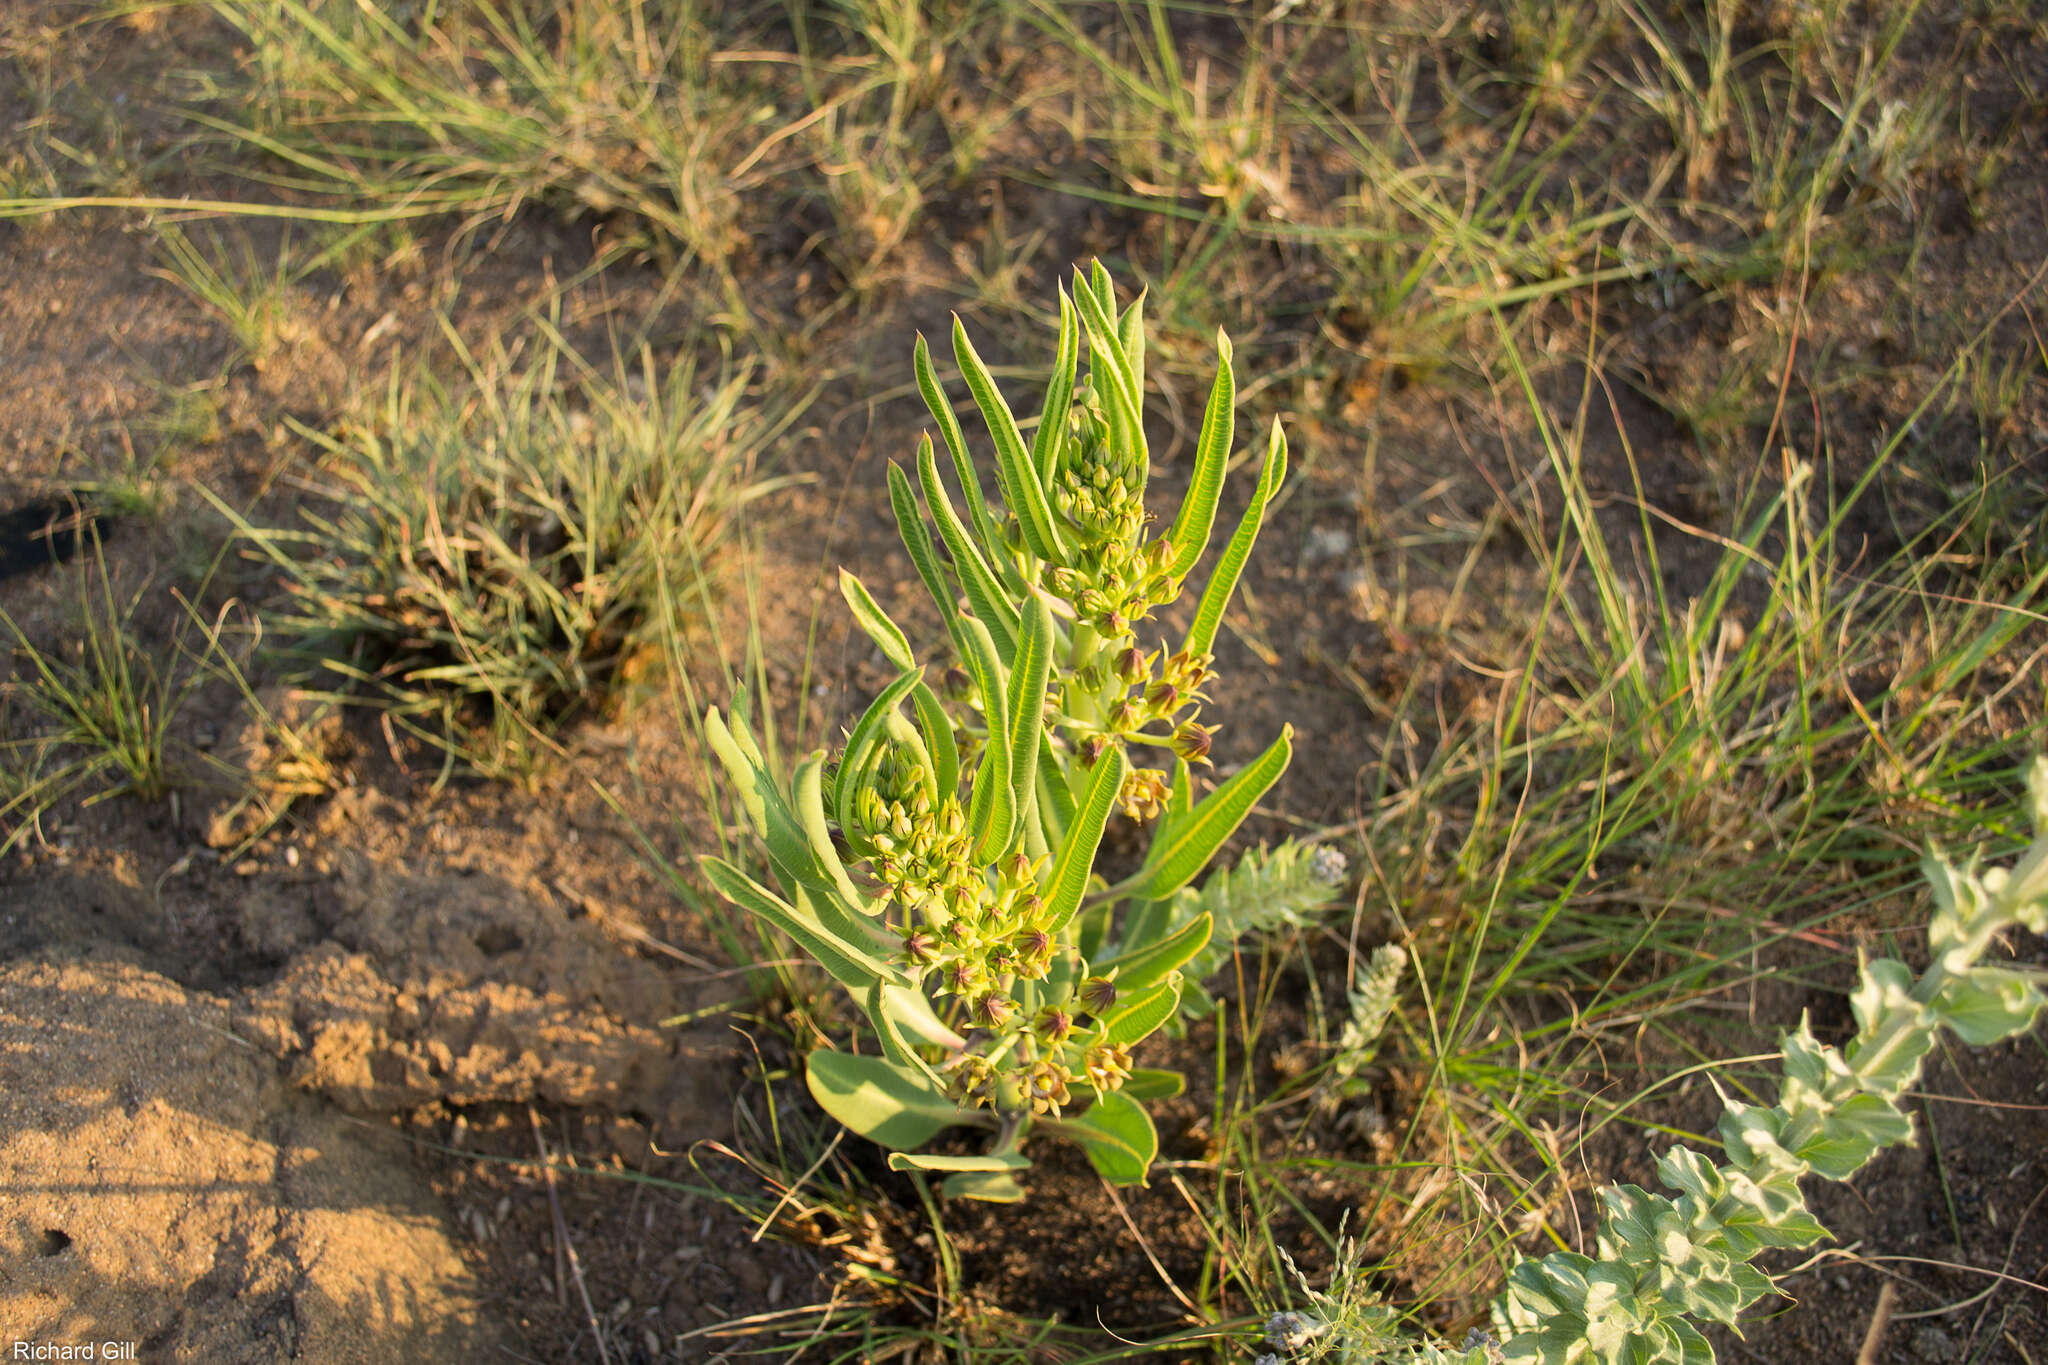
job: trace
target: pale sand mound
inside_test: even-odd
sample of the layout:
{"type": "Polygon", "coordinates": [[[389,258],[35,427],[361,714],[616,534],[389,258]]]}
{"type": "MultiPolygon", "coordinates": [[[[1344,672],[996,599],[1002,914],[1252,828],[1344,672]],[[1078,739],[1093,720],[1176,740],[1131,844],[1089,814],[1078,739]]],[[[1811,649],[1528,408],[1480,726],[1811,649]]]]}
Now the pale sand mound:
{"type": "Polygon", "coordinates": [[[229,1004],[129,962],[97,958],[65,963],[0,963],[0,1342],[134,1342],[149,1361],[304,1362],[495,1359],[514,1338],[480,1308],[476,1286],[446,1235],[438,1209],[393,1141],[280,1082],[274,1061],[231,1034],[229,1004]]]}

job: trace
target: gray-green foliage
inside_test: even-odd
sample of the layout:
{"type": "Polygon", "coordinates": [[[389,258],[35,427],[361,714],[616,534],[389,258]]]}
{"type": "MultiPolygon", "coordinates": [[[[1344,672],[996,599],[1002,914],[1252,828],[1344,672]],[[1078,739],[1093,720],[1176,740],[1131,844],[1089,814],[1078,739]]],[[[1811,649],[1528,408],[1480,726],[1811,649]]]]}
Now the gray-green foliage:
{"type": "Polygon", "coordinates": [[[1290,841],[1270,850],[1263,847],[1247,852],[1234,866],[1216,871],[1199,890],[1188,888],[1176,893],[1169,907],[1169,927],[1175,930],[1207,914],[1216,926],[1213,938],[1185,969],[1190,983],[1183,1001],[1183,1012],[1192,1018],[1206,1017],[1215,1005],[1200,983],[1214,975],[1227,963],[1233,942],[1282,929],[1307,927],[1333,900],[1347,873],[1344,855],[1326,846],[1311,846],[1290,841]]]}
{"type": "MultiPolygon", "coordinates": [[[[891,466],[890,493],[903,544],[940,614],[954,660],[935,690],[909,641],[856,576],[842,572],[841,589],[857,621],[900,673],[858,719],[838,753],[808,755],[786,782],[772,774],[743,717],[710,714],[705,728],[762,843],[779,891],[723,860],[706,859],[706,874],[722,896],[787,933],[863,1005],[880,1053],[818,1050],[806,1068],[811,1092],[832,1116],[895,1151],[893,1167],[946,1173],[949,1192],[987,1199],[1019,1199],[1020,1140],[1031,1127],[1080,1143],[1102,1175],[1121,1184],[1144,1180],[1157,1143],[1141,1100],[1178,1092],[1178,1075],[1133,1068],[1131,1050],[1181,1011],[1188,977],[1218,926],[1207,904],[1179,899],[1287,766],[1290,732],[1197,801],[1194,780],[1217,727],[1201,720],[1215,632],[1287,462],[1276,424],[1245,513],[1218,551],[1179,648],[1144,649],[1156,609],[1175,601],[1209,548],[1232,442],[1235,375],[1224,339],[1183,503],[1170,525],[1157,528],[1143,501],[1150,462],[1143,428],[1144,348],[1142,297],[1119,312],[1109,274],[1098,264],[1060,295],[1058,346],[1037,423],[1020,424],[956,319],[951,348],[994,449],[998,502],[990,499],[921,337],[915,371],[959,492],[948,489],[932,440],[920,443],[913,474],[891,466]],[[1106,825],[1116,810],[1152,827],[1151,847],[1135,873],[1112,887],[1094,872],[1106,825]],[[955,1125],[994,1131],[983,1155],[942,1157],[911,1152],[955,1125]]],[[[1305,883],[1316,881],[1313,862],[1294,850],[1274,856],[1305,883]]],[[[1255,863],[1244,885],[1263,884],[1255,863]]]]}
{"type": "MultiPolygon", "coordinates": [[[[1828,1235],[1806,1207],[1799,1181],[1810,1175],[1845,1181],[1885,1147],[1914,1141],[1913,1124],[1900,1105],[1945,1028],[1970,1045],[1986,1045],[2028,1030],[2046,1004],[2040,974],[1984,963],[1985,953],[2011,928],[2048,933],[2048,758],[2035,758],[2026,776],[2036,838],[2011,869],[1958,866],[1934,851],[1922,863],[1935,903],[1929,934],[1929,965],[1916,976],[1905,963],[1887,957],[1865,963],[1850,1000],[1858,1031],[1842,1049],[1817,1041],[1805,1020],[1782,1040],[1783,1080],[1775,1105],[1729,1104],[1720,1123],[1723,1161],[1680,1145],[1657,1163],[1669,1196],[1628,1185],[1606,1187],[1594,1255],[1559,1251],[1515,1266],[1494,1316],[1499,1341],[1469,1345],[1461,1353],[1417,1354],[1423,1347],[1385,1336],[1391,1318],[1350,1309],[1342,1320],[1359,1323],[1360,1354],[1328,1358],[1405,1362],[1421,1359],[1475,1365],[1497,1360],[1555,1365],[1711,1365],[1714,1356],[1696,1321],[1737,1326],[1741,1312],[1774,1290],[1771,1279],[1751,1263],[1765,1249],[1810,1247],[1828,1235]]],[[[1308,1358],[1322,1358],[1327,1328],[1299,1338],[1308,1358]]],[[[1335,1321],[1311,1310],[1311,1325],[1335,1321]]]]}

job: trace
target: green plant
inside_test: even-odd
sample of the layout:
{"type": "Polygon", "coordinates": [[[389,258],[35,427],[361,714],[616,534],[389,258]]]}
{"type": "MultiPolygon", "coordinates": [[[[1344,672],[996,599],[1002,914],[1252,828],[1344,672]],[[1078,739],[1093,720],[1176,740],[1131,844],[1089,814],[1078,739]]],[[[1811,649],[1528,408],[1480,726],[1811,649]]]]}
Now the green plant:
{"type": "Polygon", "coordinates": [[[1858,1030],[1842,1049],[1818,1041],[1806,1021],[1780,1040],[1784,1077],[1775,1106],[1728,1102],[1719,1126],[1725,1157],[1721,1163],[1681,1145],[1659,1159],[1658,1173],[1676,1198],[1625,1185],[1605,1187],[1594,1255],[1562,1251],[1516,1265],[1493,1315],[1498,1340],[1479,1340],[1457,1351],[1392,1337],[1392,1311],[1349,1292],[1310,1295],[1310,1311],[1275,1315],[1268,1334],[1284,1352],[1313,1347],[1316,1359],[1470,1365],[1516,1360],[1552,1365],[1708,1365],[1715,1357],[1694,1319],[1738,1327],[1741,1312],[1775,1290],[1770,1277],[1750,1263],[1767,1249],[1812,1247],[1828,1234],[1807,1210],[1799,1182],[1808,1175],[1845,1181],[1886,1147],[1913,1142],[1914,1125],[1900,1106],[1945,1028],[1971,1046],[1985,1046],[2026,1031],[2048,1003],[2039,973],[1983,963],[1988,950],[2014,926],[2048,934],[2048,757],[2036,757],[2025,776],[2035,838],[2011,868],[1959,867],[1932,850],[1921,866],[1934,898],[1926,968],[1916,976],[1904,962],[1886,957],[1864,963],[1850,1001],[1858,1030]]]}
{"type": "Polygon", "coordinates": [[[272,263],[265,265],[252,242],[243,237],[233,259],[218,233],[204,247],[173,223],[158,227],[156,247],[163,264],[150,272],[180,287],[215,314],[226,327],[248,365],[260,371],[306,330],[295,314],[294,288],[307,269],[295,261],[288,235],[280,240],[272,263]]]}
{"type": "Polygon", "coordinates": [[[0,610],[0,626],[15,658],[10,680],[0,685],[0,721],[6,721],[0,744],[0,855],[34,835],[44,814],[67,797],[85,791],[88,804],[126,793],[153,800],[218,772],[218,764],[174,739],[175,719],[197,691],[233,664],[221,641],[225,616],[208,622],[187,605],[166,649],[152,648],[141,635],[137,616],[148,585],[124,598],[117,593],[95,530],[86,522],[92,555],[79,566],[76,626],[65,646],[43,650],[13,615],[0,610]]]}
{"type": "Polygon", "coordinates": [[[836,755],[814,752],[778,782],[737,708],[730,724],[713,709],[704,727],[780,881],[780,895],[723,858],[705,858],[706,877],[724,898],[787,933],[863,1005],[882,1054],[819,1050],[808,1059],[809,1088],[828,1113],[894,1151],[892,1167],[945,1173],[948,1192],[996,1201],[1022,1198],[1020,1139],[1034,1129],[1080,1143],[1100,1173],[1119,1184],[1145,1180],[1157,1138],[1140,1100],[1179,1092],[1178,1075],[1134,1067],[1132,1050],[1181,1010],[1185,967],[1209,946],[1217,919],[1205,908],[1175,923],[1175,896],[1197,876],[1288,764],[1290,731],[1198,802],[1193,785],[1216,728],[1199,720],[1215,633],[1286,466],[1286,443],[1276,422],[1251,501],[1212,569],[1179,649],[1144,651],[1139,636],[1157,608],[1177,600],[1209,543],[1231,448],[1235,377],[1224,338],[1185,500],[1171,526],[1154,535],[1143,501],[1148,462],[1141,407],[1145,358],[1142,297],[1119,314],[1110,277],[1099,263],[1060,298],[1058,353],[1030,444],[956,318],[952,349],[995,446],[1002,506],[986,501],[962,431],[919,338],[915,373],[961,487],[965,516],[945,487],[929,436],[917,449],[917,482],[892,465],[889,484],[900,535],[941,615],[958,662],[935,691],[905,636],[856,577],[842,571],[841,588],[857,620],[901,673],[867,708],[836,755]],[[1154,827],[1149,852],[1137,870],[1110,885],[1095,873],[1105,827],[1115,810],[1154,827]],[[967,1155],[913,1152],[955,1126],[993,1132],[988,1151],[967,1155]],[[1133,753],[1165,754],[1173,772],[1133,762],[1133,753]],[[1075,380],[1084,334],[1090,359],[1085,382],[1075,380]],[[942,562],[927,517],[951,559],[942,562]]]}
{"type": "Polygon", "coordinates": [[[522,775],[558,746],[553,736],[572,718],[632,700],[636,678],[659,663],[662,620],[692,599],[736,507],[765,487],[752,475],[759,451],[779,428],[750,396],[750,373],[735,368],[706,383],[687,359],[662,370],[648,351],[600,372],[543,325],[536,358],[500,348],[480,360],[459,346],[468,383],[447,385],[425,369],[393,374],[381,401],[330,433],[295,424],[298,433],[328,457],[330,476],[308,488],[324,503],[302,508],[303,529],[258,526],[208,493],[258,555],[281,569],[294,603],[270,622],[349,680],[368,685],[399,722],[487,774],[522,775]]]}

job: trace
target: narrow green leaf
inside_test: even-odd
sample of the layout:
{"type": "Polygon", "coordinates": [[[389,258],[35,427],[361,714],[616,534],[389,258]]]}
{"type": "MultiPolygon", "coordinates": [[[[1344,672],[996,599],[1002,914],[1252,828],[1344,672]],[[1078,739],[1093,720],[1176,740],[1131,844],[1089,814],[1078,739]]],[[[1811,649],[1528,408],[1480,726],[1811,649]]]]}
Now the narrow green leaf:
{"type": "Polygon", "coordinates": [[[824,809],[822,776],[825,756],[821,750],[800,764],[794,780],[795,812],[817,866],[831,881],[849,906],[863,915],[872,916],[881,912],[882,904],[871,899],[856,886],[845,867],[832,840],[824,809]]]}
{"type": "Polygon", "coordinates": [[[1064,289],[1059,289],[1059,340],[1053,372],[1032,446],[1032,463],[1042,487],[1051,487],[1062,441],[1065,437],[1079,357],[1079,327],[1073,306],[1064,289]]]}
{"type": "Polygon", "coordinates": [[[943,1083],[935,1071],[918,1055],[904,1036],[893,1011],[900,997],[911,993],[900,988],[894,990],[879,980],[868,991],[864,1002],[871,1022],[882,1045],[885,1056],[900,1069],[920,1075],[934,1089],[943,1090],[943,1083]]]}
{"type": "Polygon", "coordinates": [[[1259,483],[1252,500],[1205,587],[1184,648],[1197,655],[1210,653],[1223,615],[1254,544],[1266,508],[1285,477],[1288,447],[1277,418],[1270,433],[1269,448],[1259,483]]]}
{"type": "Polygon", "coordinates": [[[1144,329],[1144,306],[1146,291],[1141,288],[1132,302],[1123,312],[1119,325],[1119,340],[1134,392],[1140,396],[1141,406],[1145,380],[1146,348],[1144,329]]]}
{"type": "MultiPolygon", "coordinates": [[[[1094,299],[1105,316],[1116,316],[1115,290],[1112,277],[1098,256],[1091,259],[1089,280],[1092,285],[1094,299]]],[[[1077,291],[1081,288],[1077,276],[1077,291]]]]}
{"type": "Polygon", "coordinates": [[[885,1059],[822,1049],[811,1054],[806,1065],[806,1082],[813,1096],[826,1112],[850,1129],[888,1148],[907,1149],[924,1145],[946,1128],[965,1125],[985,1126],[986,1121],[959,1108],[915,1072],[906,1070],[885,1059]]]}
{"type": "Polygon", "coordinates": [[[885,718],[894,712],[921,681],[921,669],[903,672],[875,698],[856,723],[843,750],[833,792],[833,805],[844,827],[852,824],[852,800],[865,769],[871,761],[871,752],[882,740],[886,732],[885,718]]]}
{"type": "Polygon", "coordinates": [[[1044,893],[1046,929],[1057,937],[1066,927],[1083,900],[1107,820],[1114,809],[1128,772],[1128,761],[1122,749],[1111,748],[1100,759],[1085,796],[1054,859],[1044,893]]]}
{"type": "Polygon", "coordinates": [[[1136,1046],[1178,1012],[1182,981],[1177,974],[1118,1003],[1101,1020],[1100,1038],[1103,1043],[1136,1046]]]}
{"type": "Polygon", "coordinates": [[[876,1002],[886,1006],[891,1020],[900,1033],[914,1035],[917,1040],[957,1051],[966,1046],[966,1040],[937,1017],[930,1000],[920,988],[910,985],[897,985],[884,982],[880,986],[876,1002]]]}
{"type": "Polygon", "coordinates": [[[1251,809],[1283,773],[1291,757],[1292,726],[1288,724],[1267,751],[1204,798],[1174,830],[1170,839],[1155,844],[1148,857],[1153,874],[1138,895],[1141,899],[1162,900],[1191,880],[1242,822],[1251,809]]]}
{"type": "Polygon", "coordinates": [[[1213,916],[1204,912],[1176,931],[1108,961],[1095,965],[1096,972],[1105,974],[1114,968],[1117,972],[1116,980],[1120,989],[1139,990],[1163,980],[1203,950],[1209,943],[1214,927],[1213,916]]]}
{"type": "Polygon", "coordinates": [[[765,920],[789,936],[843,985],[857,993],[863,993],[884,975],[893,975],[890,969],[853,944],[828,931],[813,915],[807,914],[756,883],[741,870],[719,858],[707,855],[699,860],[709,882],[725,900],[765,920]]]}
{"type": "Polygon", "coordinates": [[[1054,626],[1049,606],[1043,597],[1034,593],[1024,608],[1024,625],[1010,670],[1007,701],[1006,740],[1010,749],[1010,777],[1013,799],[1020,811],[1035,804],[1036,775],[1045,731],[1044,705],[1054,643],[1054,626]]]}
{"type": "MultiPolygon", "coordinates": [[[[958,604],[937,555],[923,512],[918,506],[907,476],[895,462],[890,461],[888,476],[891,504],[904,546],[946,624],[949,636],[957,640],[958,604]]],[[[920,460],[929,459],[930,437],[923,436],[920,442],[920,460]]]]}
{"type": "Polygon", "coordinates": [[[1232,445],[1235,386],[1231,345],[1226,335],[1218,331],[1219,362],[1197,444],[1189,490],[1168,536],[1174,555],[1170,569],[1175,578],[1184,578],[1195,567],[1206,548],[1211,533],[1232,445]]]}
{"type": "Polygon", "coordinates": [[[1099,376],[1106,390],[1112,438],[1120,448],[1144,453],[1141,408],[1132,375],[1123,355],[1113,314],[1092,291],[1077,287],[1076,302],[1083,328],[1088,338],[1092,357],[1091,381],[1099,376]]]}
{"type": "Polygon", "coordinates": [[[729,729],[715,707],[706,714],[705,734],[727,771],[732,786],[760,835],[772,866],[788,894],[795,899],[807,892],[821,901],[820,923],[858,944],[870,935],[859,917],[866,909],[847,900],[815,858],[808,833],[772,780],[744,723],[729,729]]]}
{"type": "Polygon", "coordinates": [[[1055,849],[1063,843],[1075,816],[1075,801],[1052,743],[1050,733],[1042,731],[1040,737],[1040,754],[1038,766],[1036,806],[1041,829],[1049,849],[1055,849]]]}
{"type": "Polygon", "coordinates": [[[984,864],[992,861],[1007,849],[1016,829],[1017,813],[1009,772],[1011,750],[1004,736],[1004,678],[990,633],[977,618],[963,618],[966,663],[982,699],[989,732],[974,779],[969,815],[974,858],[984,864]]]}
{"type": "MultiPolygon", "coordinates": [[[[917,385],[930,412],[938,423],[956,475],[961,484],[970,519],[981,544],[993,552],[999,552],[1002,543],[987,505],[979,479],[965,445],[964,434],[957,417],[935,374],[925,338],[919,332],[914,346],[914,368],[917,385]]],[[[1008,556],[999,554],[998,564],[1006,563],[1008,556]]]]}
{"type": "Polygon", "coordinates": [[[1039,475],[1026,448],[1012,412],[972,344],[957,314],[953,322],[953,353],[996,447],[999,480],[1011,512],[1017,517],[1026,546],[1041,560],[1064,565],[1065,555],[1039,475]]]}
{"type": "Polygon", "coordinates": [[[1020,620],[997,580],[960,521],[940,479],[929,442],[923,442],[918,453],[920,482],[928,506],[951,556],[972,610],[995,634],[1001,652],[1007,654],[1013,647],[1020,620]]]}
{"type": "Polygon", "coordinates": [[[941,799],[957,794],[959,766],[958,747],[951,719],[929,686],[921,682],[910,693],[927,749],[933,761],[934,783],[941,799]]]}
{"type": "Polygon", "coordinates": [[[1014,1152],[997,1155],[932,1155],[901,1152],[893,1152],[888,1159],[890,1169],[898,1171],[913,1169],[943,1172],[1002,1172],[1027,1169],[1031,1162],[1020,1153],[1014,1152]]]}
{"type": "Polygon", "coordinates": [[[885,657],[899,669],[907,671],[917,667],[908,639],[879,605],[857,577],[842,567],[839,572],[839,583],[842,593],[857,622],[882,651],[885,657]]]}
{"type": "Polygon", "coordinates": [[[1080,1144],[1098,1172],[1114,1185],[1143,1184],[1157,1152],[1157,1133],[1143,1107],[1118,1091],[1103,1094],[1078,1118],[1047,1123],[1056,1133],[1080,1144]]]}

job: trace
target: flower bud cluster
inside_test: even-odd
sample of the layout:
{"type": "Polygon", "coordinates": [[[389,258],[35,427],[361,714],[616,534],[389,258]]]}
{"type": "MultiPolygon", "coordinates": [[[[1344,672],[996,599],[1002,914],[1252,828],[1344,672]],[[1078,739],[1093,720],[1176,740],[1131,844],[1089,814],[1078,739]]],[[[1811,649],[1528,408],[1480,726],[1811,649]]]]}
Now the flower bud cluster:
{"type": "Polygon", "coordinates": [[[1154,607],[1178,598],[1181,578],[1173,572],[1174,550],[1165,538],[1144,539],[1150,517],[1142,504],[1146,472],[1142,452],[1118,448],[1091,399],[1077,404],[1047,496],[1052,508],[1069,526],[1075,555],[1071,566],[1048,568],[1041,585],[1073,606],[1077,619],[1093,627],[1107,642],[1123,642],[1154,607]]]}
{"type": "Polygon", "coordinates": [[[971,1105],[1011,1101],[1055,1116],[1071,1099],[1070,1082],[1115,1090],[1129,1077],[1129,1049],[1100,1042],[1100,1030],[1078,1029],[1077,1013],[1099,1016],[1118,999],[1114,980],[1092,976],[1064,1000],[1029,1011],[1019,999],[1021,983],[1044,982],[1059,950],[1037,888],[1045,866],[1018,852],[990,870],[974,860],[958,793],[938,794],[924,764],[908,745],[887,747],[855,802],[857,828],[849,832],[851,845],[865,853],[867,870],[892,893],[901,948],[894,962],[943,1000],[950,997],[975,1046],[951,1070],[949,1092],[956,1102],[971,1105]]]}

